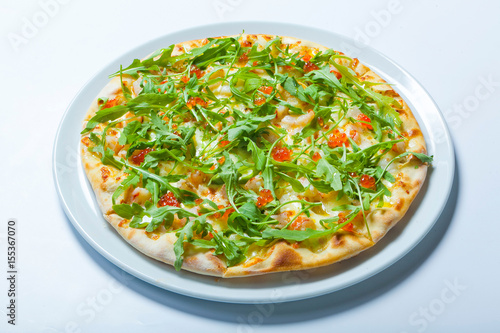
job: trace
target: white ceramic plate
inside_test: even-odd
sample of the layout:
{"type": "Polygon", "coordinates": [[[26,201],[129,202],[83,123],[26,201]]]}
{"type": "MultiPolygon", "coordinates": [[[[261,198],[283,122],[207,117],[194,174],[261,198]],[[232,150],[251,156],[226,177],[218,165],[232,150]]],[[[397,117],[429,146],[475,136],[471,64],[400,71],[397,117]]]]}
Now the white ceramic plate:
{"type": "Polygon", "coordinates": [[[297,25],[259,22],[233,22],[199,27],[170,34],[137,47],[105,67],[87,83],[74,99],[63,117],[56,136],[53,157],[54,179],[63,207],[74,226],[86,241],[107,259],[134,276],[164,289],[202,299],[236,303],[279,302],[308,298],[339,290],[368,278],[393,264],[418,244],[437,221],[449,197],[454,175],[454,153],[452,143],[442,115],[433,100],[414,78],[396,64],[370,47],[357,44],[354,40],[331,32],[297,25]],[[183,271],[177,272],[170,266],[148,258],[127,244],[103,218],[78,157],[82,120],[91,102],[108,80],[108,74],[115,72],[120,64],[127,65],[135,58],[141,58],[155,50],[179,42],[207,37],[239,34],[243,30],[248,33],[263,33],[297,37],[312,41],[343,52],[357,58],[389,82],[395,84],[395,88],[410,106],[420,124],[428,145],[428,151],[435,159],[425,184],[406,216],[374,247],[347,261],[308,271],[279,273],[262,276],[231,279],[214,278],[183,271]]]}

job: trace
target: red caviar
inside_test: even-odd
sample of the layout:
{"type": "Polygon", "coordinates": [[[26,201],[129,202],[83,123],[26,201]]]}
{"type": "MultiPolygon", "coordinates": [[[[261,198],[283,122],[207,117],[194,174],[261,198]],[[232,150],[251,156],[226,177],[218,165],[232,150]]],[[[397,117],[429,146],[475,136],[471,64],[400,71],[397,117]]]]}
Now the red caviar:
{"type": "Polygon", "coordinates": [[[236,211],[232,208],[228,208],[230,209],[227,209],[224,213],[222,217],[222,219],[227,219],[231,213],[232,215],[232,213],[236,211]]]}
{"type": "Polygon", "coordinates": [[[199,97],[190,97],[187,103],[187,107],[190,109],[192,109],[195,105],[199,105],[206,108],[207,104],[208,103],[199,97]]]}
{"type": "Polygon", "coordinates": [[[181,79],[182,82],[184,83],[188,83],[190,79],[188,79],[190,78],[186,76],[182,76],[181,79]]]}
{"type": "Polygon", "coordinates": [[[295,230],[300,230],[313,229],[314,227],[314,223],[312,219],[302,216],[300,216],[292,222],[288,228],[288,229],[295,230]]]}
{"type": "Polygon", "coordinates": [[[243,47],[251,47],[252,45],[252,43],[250,41],[246,40],[242,42],[241,45],[243,47]]]}
{"type": "Polygon", "coordinates": [[[218,145],[220,146],[218,147],[224,147],[230,143],[230,141],[225,140],[221,140],[223,141],[220,141],[218,145]]]}
{"type": "Polygon", "coordinates": [[[317,162],[318,161],[322,158],[321,154],[319,152],[315,152],[312,157],[313,161],[317,162]]]}
{"type": "Polygon", "coordinates": [[[119,105],[119,101],[118,98],[113,98],[115,99],[108,99],[105,104],[102,108],[103,109],[109,108],[119,105]]]}
{"type": "MultiPolygon", "coordinates": [[[[358,120],[366,122],[371,122],[371,119],[367,116],[363,114],[359,114],[357,117],[357,121],[358,120]]],[[[371,130],[373,129],[372,125],[367,124],[363,123],[360,123],[361,126],[366,127],[366,128],[371,130]]]]}
{"type": "MultiPolygon", "coordinates": [[[[348,214],[346,212],[342,212],[337,216],[339,217],[338,224],[341,224],[347,221],[346,215],[348,214]]],[[[349,232],[353,232],[354,231],[353,224],[350,222],[343,227],[341,228],[344,230],[349,232]]]]}
{"type": "Polygon", "coordinates": [[[192,65],[190,69],[190,73],[196,75],[198,79],[202,77],[202,72],[196,65],[192,65]]]}
{"type": "Polygon", "coordinates": [[[180,207],[180,203],[176,198],[172,192],[167,192],[166,194],[161,197],[158,203],[159,208],[160,207],[165,206],[169,206],[180,207]]]}
{"type": "Polygon", "coordinates": [[[361,176],[360,181],[360,185],[365,188],[372,188],[376,185],[376,181],[374,177],[365,174],[361,176]]]}
{"type": "Polygon", "coordinates": [[[261,105],[265,103],[266,99],[262,97],[258,96],[260,97],[257,97],[254,101],[255,104],[257,105],[261,105]]]}
{"type": "Polygon", "coordinates": [[[150,148],[145,148],[147,149],[133,151],[135,152],[133,154],[131,158],[131,159],[134,163],[139,165],[144,161],[145,157],[148,153],[152,151],[152,149],[150,148]]]}
{"type": "Polygon", "coordinates": [[[248,56],[248,52],[246,52],[242,54],[239,58],[239,62],[243,63],[247,63],[249,59],[248,56]]]}
{"type": "Polygon", "coordinates": [[[348,139],[345,133],[340,132],[336,129],[329,138],[328,143],[329,148],[342,147],[343,145],[348,146],[349,144],[348,139]]]}
{"type": "Polygon", "coordinates": [[[273,87],[271,86],[261,86],[258,90],[268,95],[272,93],[273,89],[273,87]]]}
{"type": "Polygon", "coordinates": [[[259,194],[260,194],[258,198],[257,197],[257,201],[256,205],[260,208],[266,205],[270,202],[274,200],[274,198],[271,191],[267,189],[262,189],[259,194]]]}
{"type": "Polygon", "coordinates": [[[285,147],[274,147],[272,152],[272,156],[275,160],[280,162],[285,161],[290,161],[291,159],[292,150],[289,149],[285,147]]]}
{"type": "Polygon", "coordinates": [[[303,67],[304,72],[307,73],[314,70],[318,70],[319,68],[318,66],[313,63],[309,62],[306,62],[304,66],[303,67]]]}
{"type": "MultiPolygon", "coordinates": [[[[221,217],[221,213],[219,212],[217,212],[213,214],[210,216],[216,219],[222,218],[221,217]]],[[[224,208],[224,206],[223,205],[219,205],[216,207],[220,210],[224,208]]]]}
{"type": "Polygon", "coordinates": [[[331,71],[330,69],[330,73],[332,73],[337,77],[335,78],[340,79],[342,76],[342,74],[332,69],[331,71]]]}

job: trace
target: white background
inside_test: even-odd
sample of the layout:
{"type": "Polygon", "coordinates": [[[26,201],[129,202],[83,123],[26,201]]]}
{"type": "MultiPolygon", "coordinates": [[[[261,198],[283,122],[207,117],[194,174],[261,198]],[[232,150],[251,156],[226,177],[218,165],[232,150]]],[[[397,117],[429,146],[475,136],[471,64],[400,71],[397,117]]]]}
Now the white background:
{"type": "Polygon", "coordinates": [[[500,330],[499,277],[500,230],[498,212],[500,177],[500,114],[497,109],[500,102],[500,3],[493,1],[281,1],[220,0],[196,1],[31,1],[4,1],[0,1],[0,88],[1,94],[0,141],[1,145],[0,240],[0,332],[136,332],[140,331],[237,332],[371,331],[376,332],[496,332],[500,330]],[[115,58],[142,43],[171,32],[204,24],[244,20],[260,20],[295,23],[337,32],[368,43],[408,70],[429,92],[442,110],[450,127],[457,155],[457,172],[451,197],[441,218],[421,244],[403,259],[378,275],[343,291],[304,301],[265,305],[232,305],[198,300],[174,294],[149,285],[125,273],[105,259],[88,245],[73,228],[60,206],[53,183],[51,158],[55,132],[66,108],[82,86],[101,68],[115,58]],[[8,325],[6,314],[7,294],[5,254],[6,222],[10,217],[18,220],[19,279],[17,326],[8,325]],[[36,30],[25,28],[33,23],[40,25],[36,30]]]}

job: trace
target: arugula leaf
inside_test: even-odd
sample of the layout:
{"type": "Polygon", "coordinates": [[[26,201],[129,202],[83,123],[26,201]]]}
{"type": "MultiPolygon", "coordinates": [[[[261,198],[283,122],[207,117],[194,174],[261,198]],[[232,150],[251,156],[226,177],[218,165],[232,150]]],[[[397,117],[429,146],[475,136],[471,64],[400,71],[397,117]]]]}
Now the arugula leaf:
{"type": "Polygon", "coordinates": [[[305,93],[304,88],[300,85],[298,84],[297,80],[293,77],[287,77],[284,83],[283,88],[287,91],[293,96],[296,97],[302,101],[308,103],[312,103],[313,101],[309,99],[305,93]]]}
{"type": "Polygon", "coordinates": [[[131,204],[133,205],[124,204],[114,205],[112,207],[116,214],[126,219],[131,219],[135,216],[140,214],[144,211],[143,207],[136,203],[131,204]]]}
{"type": "Polygon", "coordinates": [[[242,137],[247,137],[252,135],[259,127],[263,123],[275,118],[275,114],[261,117],[252,116],[248,116],[243,119],[238,121],[232,126],[228,130],[228,140],[233,141],[242,137]]]}
{"type": "Polygon", "coordinates": [[[256,143],[247,137],[244,137],[245,140],[248,144],[247,149],[252,152],[252,158],[255,164],[255,168],[259,171],[261,171],[264,169],[266,162],[266,156],[264,152],[264,151],[257,147],[256,143]]]}
{"type": "Polygon", "coordinates": [[[160,109],[165,108],[167,104],[175,100],[176,96],[173,96],[166,94],[147,93],[149,94],[141,94],[136,97],[128,102],[126,106],[131,110],[138,111],[143,109],[147,109],[149,115],[149,109],[160,109]]]}
{"type": "Polygon", "coordinates": [[[211,226],[208,224],[212,230],[213,239],[217,245],[215,248],[216,251],[213,253],[216,255],[220,254],[224,254],[227,262],[228,267],[233,266],[237,264],[242,261],[245,257],[242,250],[235,243],[235,242],[223,236],[222,232],[214,232],[211,226]]]}
{"type": "Polygon", "coordinates": [[[124,128],[120,135],[119,139],[119,143],[120,145],[124,145],[128,143],[133,143],[139,136],[139,135],[135,133],[142,127],[142,123],[136,120],[134,120],[127,124],[124,128]]]}
{"type": "Polygon", "coordinates": [[[80,133],[83,134],[87,133],[96,127],[99,123],[103,123],[109,121],[114,120],[123,116],[128,110],[126,106],[122,105],[117,105],[110,108],[102,109],[96,112],[96,113],[87,123],[85,129],[80,133]]]}
{"type": "Polygon", "coordinates": [[[293,190],[298,193],[301,193],[305,191],[305,189],[301,182],[297,179],[291,177],[284,173],[280,172],[276,172],[276,174],[283,178],[283,180],[291,184],[293,190]]]}
{"type": "Polygon", "coordinates": [[[239,209],[239,211],[242,215],[251,220],[256,221],[261,221],[264,217],[264,216],[254,203],[250,202],[245,202],[239,209]]]}
{"type": "MultiPolygon", "coordinates": [[[[411,155],[410,154],[416,157],[421,161],[424,163],[432,163],[433,161],[433,156],[429,156],[425,154],[413,152],[406,152],[408,153],[403,153],[409,155],[411,155]]],[[[399,157],[404,157],[400,155],[399,157]]],[[[407,155],[403,155],[405,156],[407,155]]]]}
{"type": "Polygon", "coordinates": [[[342,184],[340,172],[332,165],[327,162],[326,159],[320,159],[318,162],[316,172],[318,177],[323,177],[321,176],[325,175],[326,181],[331,184],[331,186],[334,191],[338,191],[342,189],[342,184]]]}
{"type": "Polygon", "coordinates": [[[240,44],[233,38],[225,38],[221,39],[214,39],[204,46],[196,49],[190,55],[200,54],[195,56],[192,63],[203,69],[218,58],[224,56],[228,53],[228,49],[235,44],[240,44]]]}
{"type": "Polygon", "coordinates": [[[175,269],[178,271],[181,269],[183,261],[184,247],[184,243],[187,241],[192,241],[193,236],[193,232],[194,220],[186,222],[185,226],[176,233],[177,239],[174,245],[174,251],[176,258],[174,265],[175,269]]]}
{"type": "Polygon", "coordinates": [[[138,72],[142,72],[154,69],[161,67],[171,67],[176,61],[175,57],[171,56],[173,50],[176,44],[172,44],[167,48],[159,50],[155,52],[150,56],[142,61],[138,59],[134,59],[131,65],[126,68],[115,73],[109,76],[110,78],[116,76],[121,74],[119,73],[131,75],[134,79],[138,77],[138,72]],[[158,58],[156,57],[161,56],[158,58]]]}

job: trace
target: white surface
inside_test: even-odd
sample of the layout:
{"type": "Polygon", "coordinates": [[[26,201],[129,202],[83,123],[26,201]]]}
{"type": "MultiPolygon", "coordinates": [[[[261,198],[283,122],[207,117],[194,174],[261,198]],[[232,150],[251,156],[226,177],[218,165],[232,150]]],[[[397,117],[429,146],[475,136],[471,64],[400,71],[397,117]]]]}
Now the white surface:
{"type": "Polygon", "coordinates": [[[125,271],[145,281],[168,290],[202,299],[240,303],[267,302],[281,302],[304,299],[339,290],[369,278],[399,260],[424,238],[434,225],[446,204],[452,188],[455,165],[453,146],[443,118],[432,99],[414,79],[395,64],[368,46],[358,48],[355,40],[326,31],[303,26],[278,23],[233,22],[207,25],[166,35],[149,43],[143,44],[109,64],[87,83],[72,102],[65,114],[56,135],[53,164],[55,181],[63,206],[76,229],[94,249],[125,271]],[[281,280],[296,273],[286,273],[242,279],[217,279],[184,272],[180,273],[155,260],[149,260],[121,239],[103,217],[80,162],[76,168],[68,168],[68,162],[79,150],[82,121],[88,110],[89,103],[109,80],[108,75],[121,65],[127,66],[132,60],[173,43],[218,35],[239,33],[243,26],[247,31],[262,32],[279,35],[289,35],[310,40],[341,51],[357,49],[356,56],[366,65],[394,85],[416,115],[428,144],[428,154],[436,156],[425,186],[411,209],[388,237],[371,250],[343,263],[308,272],[311,276],[301,283],[300,289],[281,280]],[[280,298],[270,297],[274,293],[280,293],[280,298]]]}
{"type": "MultiPolygon", "coordinates": [[[[1,245],[0,266],[5,267],[5,224],[8,218],[17,217],[19,229],[19,269],[18,326],[7,325],[5,315],[0,321],[0,332],[87,332],[181,331],[228,332],[316,331],[429,332],[495,332],[500,328],[498,297],[498,262],[500,226],[497,211],[500,173],[498,147],[489,143],[499,141],[500,66],[498,34],[500,23],[497,17],[500,5],[492,1],[401,1],[399,6],[390,6],[391,1],[326,2],[277,1],[211,0],[176,2],[72,1],[59,7],[41,28],[15,50],[7,37],[12,33],[21,35],[25,20],[43,19],[42,7],[38,1],[0,2],[1,41],[0,65],[2,100],[0,130],[3,162],[0,167],[3,182],[0,194],[1,245]],[[395,265],[366,281],[339,292],[300,302],[265,305],[233,305],[196,300],[153,287],[123,272],[96,252],[77,234],[61,209],[53,184],[51,172],[51,151],[56,128],[67,106],[86,81],[103,66],[137,45],[175,30],[203,24],[254,19],[300,23],[333,31],[352,37],[368,39],[370,44],[409,71],[430,93],[447,116],[457,152],[457,173],[453,195],[441,219],[422,243],[395,265]],[[380,13],[390,9],[395,13],[381,17],[380,13]]],[[[0,277],[0,304],[7,304],[3,267],[0,277]]],[[[288,278],[285,283],[296,285],[310,276],[306,273],[288,278]]],[[[69,159],[68,167],[77,162],[69,159]]]]}

